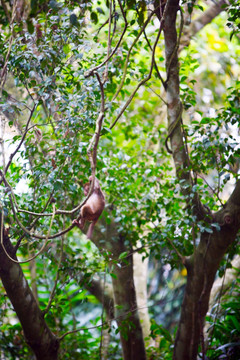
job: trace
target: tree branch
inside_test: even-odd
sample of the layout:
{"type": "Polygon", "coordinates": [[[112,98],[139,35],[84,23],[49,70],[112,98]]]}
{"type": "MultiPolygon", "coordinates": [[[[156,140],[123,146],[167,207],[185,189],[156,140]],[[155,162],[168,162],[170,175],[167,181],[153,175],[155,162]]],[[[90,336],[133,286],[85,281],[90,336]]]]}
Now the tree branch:
{"type": "Polygon", "coordinates": [[[105,310],[108,315],[108,319],[110,320],[114,318],[114,304],[113,295],[108,292],[104,287],[101,281],[93,279],[89,284],[84,284],[84,287],[93,295],[94,295],[103,306],[105,310]]]}
{"type": "MultiPolygon", "coordinates": [[[[151,19],[154,14],[154,12],[150,13],[150,14],[140,30],[138,34],[135,38],[128,51],[124,66],[122,78],[118,88],[114,96],[113,95],[113,100],[115,100],[120,92],[124,84],[124,83],[127,73],[128,64],[131,53],[133,48],[139,39],[143,32],[144,33],[145,33],[145,29],[147,25],[151,19]]],[[[156,64],[155,59],[154,60],[154,64],[156,64]]],[[[153,51],[152,48],[151,51],[153,51]]]]}
{"type": "MultiPolygon", "coordinates": [[[[193,211],[200,220],[206,216],[207,212],[201,203],[198,194],[194,192],[194,196],[192,199],[192,187],[193,183],[190,170],[190,162],[186,145],[184,139],[185,139],[182,127],[182,110],[183,106],[180,99],[179,78],[178,48],[180,41],[180,33],[178,37],[176,29],[176,22],[177,12],[180,11],[179,0],[170,0],[169,5],[169,9],[166,13],[166,16],[164,24],[164,35],[166,60],[167,84],[166,96],[167,100],[168,124],[168,135],[167,139],[170,138],[171,148],[177,176],[180,182],[182,192],[186,197],[187,202],[191,207],[193,203],[193,211]]],[[[180,32],[181,34],[182,22],[182,12],[181,14],[181,19],[180,32]]]]}
{"type": "Polygon", "coordinates": [[[58,263],[56,277],[54,283],[54,285],[52,289],[46,309],[43,312],[43,316],[45,316],[48,312],[51,306],[52,302],[54,298],[55,292],[56,290],[59,277],[59,272],[63,257],[63,248],[64,238],[62,235],[61,240],[61,242],[60,255],[58,263]]]}
{"type": "Polygon", "coordinates": [[[227,10],[221,6],[225,5],[229,5],[227,0],[220,0],[215,2],[214,3],[211,7],[210,7],[200,16],[195,20],[191,22],[190,26],[184,28],[183,35],[180,42],[179,51],[180,53],[183,49],[183,48],[188,46],[193,36],[197,33],[205,26],[208,24],[217,16],[223,11],[227,10]]]}

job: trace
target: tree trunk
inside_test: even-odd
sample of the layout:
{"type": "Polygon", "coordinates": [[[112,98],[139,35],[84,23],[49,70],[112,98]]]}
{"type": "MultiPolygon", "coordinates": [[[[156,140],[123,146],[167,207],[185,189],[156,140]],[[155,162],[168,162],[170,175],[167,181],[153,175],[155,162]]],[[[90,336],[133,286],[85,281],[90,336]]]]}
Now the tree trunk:
{"type": "Polygon", "coordinates": [[[93,236],[92,241],[101,251],[103,250],[111,254],[113,261],[112,270],[111,268],[112,277],[115,317],[118,324],[124,360],[146,360],[146,354],[143,333],[138,311],[134,281],[132,248],[124,243],[125,239],[117,232],[116,226],[113,222],[109,225],[105,225],[107,230],[105,244],[103,241],[99,241],[97,237],[93,236]],[[122,253],[129,253],[129,256],[119,259],[119,258],[122,253]]]}
{"type": "MultiPolygon", "coordinates": [[[[19,264],[12,262],[6,255],[1,245],[0,247],[0,276],[4,287],[22,326],[27,343],[32,349],[36,356],[37,360],[58,360],[58,354],[59,342],[58,340],[48,327],[45,321],[42,313],[30,288],[19,264]]],[[[13,247],[6,234],[3,239],[6,250],[12,258],[16,259],[13,247]]]]}
{"type": "Polygon", "coordinates": [[[240,182],[238,182],[234,191],[224,208],[213,216],[213,222],[218,223],[221,227],[220,231],[215,230],[211,233],[202,233],[200,242],[195,252],[190,259],[187,260],[187,283],[181,312],[181,316],[175,341],[174,354],[174,360],[195,360],[197,356],[199,341],[202,340],[202,349],[204,352],[204,342],[203,335],[204,321],[208,308],[210,294],[217,270],[222,259],[228,248],[236,238],[240,225],[240,182]]]}
{"type": "MultiPolygon", "coordinates": [[[[219,264],[231,243],[235,240],[240,224],[240,182],[238,182],[232,195],[225,206],[217,213],[213,215],[208,221],[207,225],[210,231],[201,234],[200,242],[193,255],[185,261],[187,272],[187,281],[179,325],[175,341],[174,354],[174,360],[194,360],[197,358],[198,348],[201,339],[202,349],[204,354],[204,344],[203,333],[204,319],[208,309],[209,298],[211,290],[219,264]],[[219,232],[215,227],[211,227],[211,223],[218,223],[220,228],[219,232]]],[[[166,6],[168,6],[165,16],[162,20],[165,23],[163,28],[164,32],[167,76],[166,89],[168,112],[169,138],[170,138],[172,154],[178,178],[181,182],[182,193],[186,196],[186,200],[190,203],[197,218],[202,220],[206,217],[206,212],[199,199],[198,193],[191,200],[191,192],[192,184],[191,175],[189,169],[189,162],[188,155],[184,141],[184,135],[181,128],[182,114],[182,106],[179,94],[179,81],[178,48],[180,42],[176,30],[176,18],[179,7],[179,0],[169,0],[166,6]]]]}

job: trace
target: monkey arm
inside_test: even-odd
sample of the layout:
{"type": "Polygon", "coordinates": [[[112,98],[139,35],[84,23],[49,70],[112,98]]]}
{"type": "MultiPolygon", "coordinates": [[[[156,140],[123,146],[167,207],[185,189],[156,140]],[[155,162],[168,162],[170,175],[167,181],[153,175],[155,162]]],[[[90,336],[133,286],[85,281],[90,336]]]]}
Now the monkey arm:
{"type": "Polygon", "coordinates": [[[80,218],[79,222],[77,219],[74,219],[72,223],[72,224],[77,226],[78,228],[82,230],[84,226],[85,222],[85,219],[84,218],[80,218]]]}

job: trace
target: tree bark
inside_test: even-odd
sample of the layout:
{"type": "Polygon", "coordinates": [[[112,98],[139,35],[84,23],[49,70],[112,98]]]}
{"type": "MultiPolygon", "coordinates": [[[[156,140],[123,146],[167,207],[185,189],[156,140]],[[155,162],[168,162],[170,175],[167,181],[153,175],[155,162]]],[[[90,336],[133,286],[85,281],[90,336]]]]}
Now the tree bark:
{"type": "MultiPolygon", "coordinates": [[[[6,255],[1,245],[0,248],[0,276],[4,287],[18,317],[23,329],[27,344],[31,347],[36,356],[37,360],[58,360],[58,355],[59,342],[58,340],[48,327],[45,321],[42,313],[31,290],[19,264],[12,262],[6,255]]],[[[7,235],[5,235],[3,240],[8,253],[16,260],[13,247],[7,235]]]]}
{"type": "MultiPolygon", "coordinates": [[[[147,280],[148,276],[148,270],[149,258],[145,258],[143,259],[143,255],[137,252],[133,254],[134,272],[134,282],[135,286],[138,309],[140,319],[146,346],[155,346],[155,341],[150,337],[151,331],[150,329],[151,325],[148,308],[147,280]]],[[[139,248],[141,245],[139,241],[139,248]]]]}
{"type": "MultiPolygon", "coordinates": [[[[235,240],[240,224],[240,183],[239,181],[232,195],[224,208],[212,216],[211,220],[208,220],[208,227],[210,227],[212,232],[205,232],[201,234],[200,242],[193,255],[188,259],[186,259],[187,277],[187,281],[183,303],[181,309],[181,315],[174,348],[174,360],[195,360],[197,357],[199,343],[202,339],[202,349],[204,353],[203,325],[206,313],[208,309],[208,305],[210,293],[219,264],[231,243],[235,240]],[[211,222],[219,224],[221,230],[217,231],[213,226],[211,229],[211,222]]],[[[186,195],[187,203],[189,200],[187,195],[191,195],[192,182],[189,170],[189,164],[188,155],[181,126],[182,116],[182,106],[179,93],[178,38],[176,28],[176,18],[179,7],[179,0],[169,0],[169,6],[165,16],[163,29],[165,42],[166,62],[167,79],[166,90],[168,113],[168,123],[172,154],[175,165],[177,177],[181,182],[182,193],[186,195]]],[[[193,210],[198,219],[204,218],[206,213],[197,195],[192,199],[193,210]]]]}
{"type": "Polygon", "coordinates": [[[146,358],[145,346],[144,341],[142,328],[140,322],[137,305],[135,285],[134,286],[133,267],[133,258],[131,254],[127,259],[128,264],[122,262],[122,265],[116,264],[113,271],[117,278],[113,277],[114,300],[116,308],[116,313],[115,313],[120,331],[121,340],[124,360],[145,360],[146,358]]]}
{"type": "Polygon", "coordinates": [[[106,225],[107,231],[105,244],[96,237],[93,236],[92,240],[97,247],[101,250],[107,251],[107,253],[111,253],[113,259],[113,263],[111,271],[112,275],[113,293],[115,311],[114,315],[118,324],[124,360],[146,360],[146,354],[143,333],[138,311],[134,281],[133,264],[133,259],[132,250],[130,246],[125,245],[125,239],[120,235],[118,233],[113,222],[109,225],[106,225]],[[118,257],[123,253],[128,253],[130,254],[121,261],[118,257]]]}
{"type": "Polygon", "coordinates": [[[179,74],[178,51],[178,39],[176,27],[176,18],[179,7],[179,0],[169,0],[169,6],[165,16],[163,30],[164,34],[166,62],[167,82],[166,95],[167,101],[168,127],[172,153],[177,175],[180,180],[185,180],[186,184],[184,185],[191,185],[191,180],[189,170],[187,170],[189,162],[188,159],[188,155],[185,148],[184,139],[181,127],[182,117],[182,105],[179,93],[179,74]]]}
{"type": "MultiPolygon", "coordinates": [[[[217,270],[222,259],[229,247],[236,238],[237,233],[240,227],[240,182],[238,182],[234,191],[224,208],[222,209],[213,216],[213,222],[217,222],[221,227],[220,231],[215,230],[210,234],[206,232],[202,233],[200,242],[195,252],[187,262],[187,283],[181,312],[181,316],[175,341],[174,356],[174,360],[193,360],[197,358],[198,347],[200,339],[203,335],[204,319],[208,309],[209,300],[210,294],[217,270]]],[[[205,340],[202,337],[202,346],[205,340]]]]}

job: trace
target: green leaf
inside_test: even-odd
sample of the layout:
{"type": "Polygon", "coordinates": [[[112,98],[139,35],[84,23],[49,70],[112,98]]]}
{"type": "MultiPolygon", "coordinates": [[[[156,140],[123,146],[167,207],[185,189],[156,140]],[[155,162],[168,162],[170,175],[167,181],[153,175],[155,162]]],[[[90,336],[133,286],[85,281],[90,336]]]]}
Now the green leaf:
{"type": "Polygon", "coordinates": [[[91,15],[90,16],[92,21],[96,24],[98,23],[98,16],[96,12],[91,12],[91,15]]]}
{"type": "Polygon", "coordinates": [[[183,82],[189,77],[186,76],[182,76],[180,81],[183,82]]]}
{"type": "Polygon", "coordinates": [[[50,0],[49,4],[50,8],[52,8],[54,10],[59,10],[63,5],[54,0],[50,0]]]}
{"type": "Polygon", "coordinates": [[[121,260],[126,258],[128,254],[128,252],[124,252],[119,255],[119,259],[121,260]]]}
{"type": "Polygon", "coordinates": [[[66,55],[70,52],[70,48],[69,44],[64,44],[63,46],[63,50],[66,55]]]}
{"type": "Polygon", "coordinates": [[[70,22],[73,26],[77,26],[78,25],[78,21],[77,17],[73,12],[70,16],[70,22]]]}
{"type": "Polygon", "coordinates": [[[101,14],[105,14],[102,8],[100,7],[98,7],[96,8],[99,13],[101,14]]]}
{"type": "Polygon", "coordinates": [[[27,28],[29,33],[32,34],[34,33],[34,27],[33,23],[31,19],[29,19],[25,22],[27,23],[27,28]]]}
{"type": "Polygon", "coordinates": [[[116,274],[112,273],[109,273],[112,278],[117,279],[117,278],[116,274]]]}

